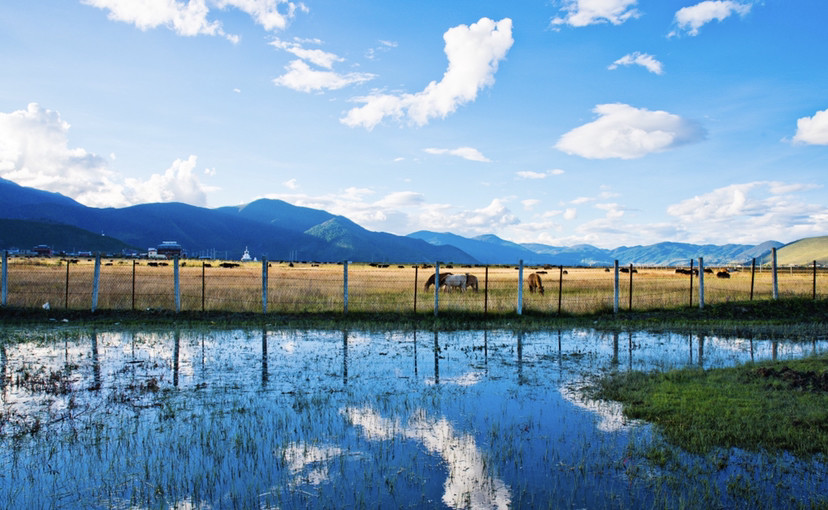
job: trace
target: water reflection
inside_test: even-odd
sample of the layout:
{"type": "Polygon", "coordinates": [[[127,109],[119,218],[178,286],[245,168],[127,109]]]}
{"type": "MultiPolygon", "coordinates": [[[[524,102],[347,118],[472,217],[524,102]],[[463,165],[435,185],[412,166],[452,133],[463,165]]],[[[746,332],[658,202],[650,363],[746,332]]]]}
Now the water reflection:
{"type": "MultiPolygon", "coordinates": [[[[625,420],[617,404],[585,400],[579,390],[588,377],[609,370],[661,370],[689,366],[711,368],[771,359],[786,359],[828,351],[826,340],[803,343],[701,335],[561,330],[546,332],[478,331],[434,332],[297,331],[264,327],[260,330],[193,331],[91,331],[84,334],[48,333],[30,342],[0,343],[0,451],[16,451],[15,456],[0,454],[0,500],[21,508],[49,507],[48,494],[54,487],[77,486],[79,495],[117,493],[118,501],[69,501],[65,507],[168,507],[172,504],[144,488],[159,487],[171,498],[201,507],[222,507],[237,494],[273,495],[274,500],[241,500],[238,506],[268,508],[395,506],[422,496],[421,506],[492,508],[517,507],[567,498],[563,507],[635,507],[643,493],[645,506],[653,506],[649,487],[618,476],[613,463],[630,455],[628,445],[643,441],[645,427],[625,420]],[[17,437],[27,437],[27,447],[14,449],[17,437]],[[362,484],[371,488],[359,493],[346,488],[362,484]],[[379,498],[360,503],[355,493],[379,498]],[[178,464],[169,464],[169,452],[177,452],[178,464]]],[[[804,495],[828,493],[828,477],[823,467],[810,477],[804,495]]],[[[739,500],[728,500],[727,478],[716,473],[721,506],[738,507],[739,500]]],[[[771,482],[751,479],[764,494],[785,496],[771,482]]],[[[788,471],[784,491],[797,484],[797,470],[788,471]]]]}
{"type": "Polygon", "coordinates": [[[430,418],[421,410],[414,413],[404,426],[396,420],[385,419],[369,407],[344,409],[344,413],[351,423],[361,428],[366,437],[375,441],[388,441],[398,437],[418,441],[430,452],[438,454],[445,462],[448,472],[444,486],[442,502],[451,508],[501,509],[510,508],[511,491],[502,480],[492,475],[486,458],[478,447],[473,436],[469,434],[458,434],[450,422],[444,418],[436,419],[430,418]]]}

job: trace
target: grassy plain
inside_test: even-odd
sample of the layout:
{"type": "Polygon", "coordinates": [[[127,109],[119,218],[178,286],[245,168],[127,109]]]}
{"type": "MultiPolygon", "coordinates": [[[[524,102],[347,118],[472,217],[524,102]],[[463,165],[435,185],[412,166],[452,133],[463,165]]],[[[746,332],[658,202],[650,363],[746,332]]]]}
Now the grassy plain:
{"type": "MultiPolygon", "coordinates": [[[[8,270],[7,306],[38,309],[48,302],[51,308],[74,310],[90,309],[93,303],[94,260],[84,258],[73,264],[59,259],[11,258],[8,270]]],[[[262,262],[241,263],[236,267],[221,267],[221,262],[184,260],[179,267],[180,311],[262,312],[262,262]]],[[[348,264],[347,312],[364,313],[433,313],[435,304],[433,287],[427,291],[422,288],[433,269],[406,265],[377,266],[365,264],[348,264]]],[[[267,267],[267,311],[273,313],[336,313],[345,311],[344,265],[272,262],[267,267]]],[[[521,312],[562,315],[580,315],[611,311],[614,304],[614,276],[611,268],[564,268],[564,275],[558,267],[528,267],[524,267],[524,279],[533,271],[541,272],[545,294],[530,293],[524,284],[521,312]]],[[[97,308],[104,310],[176,310],[173,263],[113,259],[102,261],[97,308]]],[[[620,310],[637,311],[699,307],[699,278],[676,273],[674,268],[642,268],[632,273],[620,273],[618,304],[620,310]]],[[[518,309],[519,273],[516,266],[464,267],[442,267],[441,272],[468,273],[478,277],[478,292],[439,292],[439,311],[469,314],[511,314],[518,309]]],[[[770,299],[772,295],[772,274],[767,268],[759,269],[753,274],[749,268],[731,272],[728,279],[706,273],[704,281],[705,305],[741,301],[770,299]]],[[[815,276],[811,267],[781,269],[778,273],[779,297],[825,297],[828,293],[828,271],[821,268],[815,276]]]]}

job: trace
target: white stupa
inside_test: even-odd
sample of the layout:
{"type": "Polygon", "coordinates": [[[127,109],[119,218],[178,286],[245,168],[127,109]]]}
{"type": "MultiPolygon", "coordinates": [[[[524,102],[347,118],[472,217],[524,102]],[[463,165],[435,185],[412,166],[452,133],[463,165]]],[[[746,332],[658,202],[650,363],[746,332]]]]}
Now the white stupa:
{"type": "Polygon", "coordinates": [[[241,256],[241,261],[251,261],[252,259],[250,255],[247,247],[245,247],[244,253],[242,257],[241,256]]]}

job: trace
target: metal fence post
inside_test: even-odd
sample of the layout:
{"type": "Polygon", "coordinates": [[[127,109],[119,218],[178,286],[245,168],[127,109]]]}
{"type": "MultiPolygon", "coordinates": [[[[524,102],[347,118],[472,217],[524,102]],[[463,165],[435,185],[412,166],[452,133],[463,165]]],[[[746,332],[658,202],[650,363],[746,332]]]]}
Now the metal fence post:
{"type": "Polygon", "coordinates": [[[131,301],[131,309],[134,310],[135,308],[135,299],[136,267],[136,260],[132,260],[132,278],[131,301]]]}
{"type": "Polygon", "coordinates": [[[64,309],[68,309],[69,286],[69,266],[71,265],[71,261],[67,258],[66,263],[65,288],[64,309]]]}
{"type": "Polygon", "coordinates": [[[179,265],[179,257],[176,255],[174,258],[174,283],[175,305],[175,311],[180,313],[181,309],[180,288],[179,265]]]}
{"type": "Polygon", "coordinates": [[[205,275],[206,269],[206,263],[202,262],[201,296],[201,306],[202,312],[205,311],[206,291],[206,279],[205,275]]]}
{"type": "Polygon", "coordinates": [[[268,304],[267,300],[268,296],[268,265],[267,258],[263,256],[262,261],[262,313],[266,314],[268,310],[268,304]]]}
{"type": "Polygon", "coordinates": [[[772,250],[772,278],[773,288],[772,290],[773,294],[772,296],[774,300],[778,300],[778,288],[777,255],[777,251],[775,247],[772,250]]]}
{"type": "Polygon", "coordinates": [[[630,273],[629,292],[629,310],[632,311],[633,305],[633,272],[634,268],[632,263],[630,263],[629,269],[630,273]]]}
{"type": "Polygon", "coordinates": [[[753,300],[754,292],[755,276],[756,262],[755,256],[752,260],[751,271],[751,275],[750,296],[750,301],[752,301],[753,300]]]}
{"type": "Polygon", "coordinates": [[[558,302],[557,313],[559,316],[561,312],[562,300],[562,292],[563,270],[563,265],[559,266],[559,283],[558,302]]]}
{"type": "Polygon", "coordinates": [[[817,268],[817,262],[815,259],[813,262],[813,284],[812,299],[816,300],[816,290],[817,268]]]}
{"type": "Polygon", "coordinates": [[[439,270],[440,262],[436,260],[435,265],[435,280],[434,285],[435,289],[434,304],[434,316],[436,317],[438,316],[439,302],[439,291],[440,283],[439,270]]]}
{"type": "Polygon", "coordinates": [[[414,292],[413,312],[416,314],[417,308],[417,304],[418,282],[418,267],[419,266],[415,265],[414,292]]]}
{"type": "Polygon", "coordinates": [[[97,253],[95,259],[94,273],[93,286],[92,305],[91,310],[93,312],[97,309],[98,303],[99,292],[100,272],[100,264],[101,262],[100,253],[97,253]]]}
{"type": "Polygon", "coordinates": [[[8,290],[8,251],[4,249],[2,260],[2,303],[0,303],[4,308],[7,304],[8,290]]]}
{"type": "Polygon", "coordinates": [[[619,310],[620,285],[619,276],[619,261],[616,259],[614,262],[614,289],[613,312],[615,314],[617,314],[619,310]]]}
{"type": "Polygon", "coordinates": [[[344,304],[343,313],[346,314],[348,313],[348,262],[346,259],[343,263],[343,294],[344,304]]]}
{"type": "Polygon", "coordinates": [[[699,256],[699,308],[700,310],[704,308],[704,269],[703,258],[699,256]]]}
{"type": "Polygon", "coordinates": [[[690,264],[690,278],[689,307],[691,307],[692,309],[693,303],[693,287],[694,265],[694,261],[691,257],[690,264]]]}
{"type": "Polygon", "coordinates": [[[523,262],[522,258],[519,262],[518,285],[517,310],[517,315],[522,315],[523,299],[523,262]]]}

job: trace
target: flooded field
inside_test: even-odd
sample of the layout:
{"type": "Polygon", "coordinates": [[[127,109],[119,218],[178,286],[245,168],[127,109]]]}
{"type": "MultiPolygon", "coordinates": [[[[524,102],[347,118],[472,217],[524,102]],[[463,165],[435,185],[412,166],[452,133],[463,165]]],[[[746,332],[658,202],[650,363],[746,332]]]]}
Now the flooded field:
{"type": "Polygon", "coordinates": [[[828,467],[820,461],[727,449],[693,456],[669,445],[647,424],[624,421],[617,403],[584,400],[579,389],[591,378],[608,370],[663,370],[691,365],[710,368],[768,359],[787,359],[828,351],[826,340],[803,343],[647,333],[601,333],[585,330],[521,333],[502,331],[380,333],[282,330],[71,331],[56,328],[27,334],[24,341],[14,339],[20,332],[0,330],[8,341],[0,345],[2,412],[0,423],[0,507],[7,508],[547,508],[792,508],[828,505],[828,467]]]}

